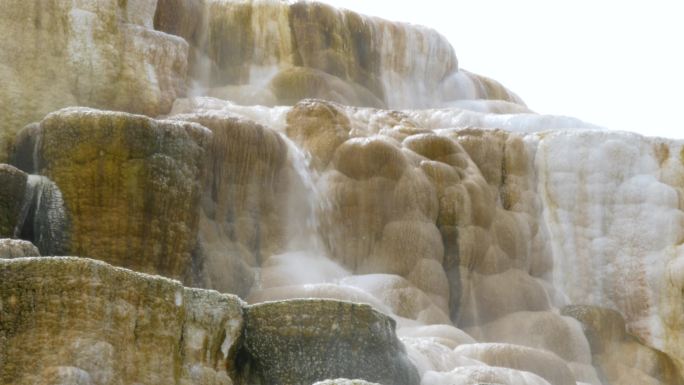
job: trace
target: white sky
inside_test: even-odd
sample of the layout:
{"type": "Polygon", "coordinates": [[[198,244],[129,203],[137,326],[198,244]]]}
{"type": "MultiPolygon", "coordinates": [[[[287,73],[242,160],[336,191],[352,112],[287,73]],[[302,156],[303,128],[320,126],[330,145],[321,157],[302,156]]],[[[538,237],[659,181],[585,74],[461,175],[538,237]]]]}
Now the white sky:
{"type": "Polygon", "coordinates": [[[639,132],[645,135],[684,138],[684,80],[684,0],[619,1],[615,0],[463,0],[459,1],[437,0],[320,0],[333,5],[391,20],[405,21],[434,28],[447,37],[454,47],[461,67],[496,79],[521,96],[530,108],[538,112],[573,116],[608,128],[639,132]]]}

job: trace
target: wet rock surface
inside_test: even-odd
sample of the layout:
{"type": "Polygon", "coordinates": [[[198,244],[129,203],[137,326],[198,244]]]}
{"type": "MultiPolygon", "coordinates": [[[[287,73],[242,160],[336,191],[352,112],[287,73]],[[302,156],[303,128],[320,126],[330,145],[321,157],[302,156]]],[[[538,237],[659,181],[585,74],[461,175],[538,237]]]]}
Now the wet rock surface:
{"type": "Polygon", "coordinates": [[[369,381],[391,384],[416,384],[420,382],[417,371],[410,362],[395,334],[395,325],[392,319],[374,310],[369,306],[336,301],[316,300],[290,300],[286,301],[258,304],[247,307],[245,313],[246,326],[244,334],[243,351],[238,359],[241,365],[241,383],[298,384],[309,384],[328,378],[362,378],[369,381]]]}
{"type": "Polygon", "coordinates": [[[232,384],[229,376],[242,328],[242,303],[237,297],[210,291],[183,288],[179,282],[160,277],[150,276],[111,266],[99,261],[77,258],[60,257],[56,258],[23,258],[0,261],[0,381],[4,384],[63,383],[73,384],[164,384],[175,383],[201,385],[232,384]]]}
{"type": "Polygon", "coordinates": [[[10,165],[4,164],[0,164],[0,237],[14,237],[20,220],[21,210],[27,183],[28,175],[20,170],[10,165]]]}
{"type": "Polygon", "coordinates": [[[535,114],[497,81],[460,69],[452,46],[434,30],[360,15],[319,3],[229,0],[7,1],[0,16],[0,157],[22,171],[0,164],[0,236],[26,240],[0,240],[0,298],[0,374],[3,384],[241,384],[311,383],[345,377],[389,385],[419,382],[423,385],[496,383],[514,385],[583,384],[681,384],[684,362],[684,142],[603,130],[574,118],[535,114]],[[37,254],[88,256],[136,270],[181,279],[187,284],[237,294],[251,302],[279,301],[246,307],[236,298],[86,260],[57,258],[24,259],[37,254]],[[127,111],[107,112],[72,105],[127,111]]]}
{"type": "MultiPolygon", "coordinates": [[[[88,256],[140,271],[182,278],[189,272],[191,253],[196,243],[200,198],[205,156],[205,147],[212,135],[206,128],[195,124],[155,120],[138,115],[79,108],[70,108],[48,115],[31,133],[35,138],[36,172],[47,176],[58,190],[59,197],[69,222],[64,239],[53,241],[66,243],[54,245],[48,240],[38,245],[44,254],[61,255],[68,254],[88,256]]],[[[54,210],[38,208],[34,210],[39,214],[48,216],[46,222],[50,225],[54,210]]]]}

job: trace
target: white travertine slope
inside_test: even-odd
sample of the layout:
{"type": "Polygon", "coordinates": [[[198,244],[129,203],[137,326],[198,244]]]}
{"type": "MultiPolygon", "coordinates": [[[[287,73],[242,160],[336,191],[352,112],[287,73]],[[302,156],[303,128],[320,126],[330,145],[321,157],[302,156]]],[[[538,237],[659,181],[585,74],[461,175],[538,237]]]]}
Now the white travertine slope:
{"type": "Polygon", "coordinates": [[[568,295],[571,302],[593,304],[619,310],[627,319],[629,330],[663,350],[684,358],[684,294],[682,290],[684,279],[684,173],[684,142],[653,138],[645,138],[635,134],[615,132],[580,131],[551,133],[542,137],[538,145],[537,160],[539,191],[544,206],[544,220],[549,230],[549,242],[553,250],[555,267],[553,277],[554,286],[568,295]]]}

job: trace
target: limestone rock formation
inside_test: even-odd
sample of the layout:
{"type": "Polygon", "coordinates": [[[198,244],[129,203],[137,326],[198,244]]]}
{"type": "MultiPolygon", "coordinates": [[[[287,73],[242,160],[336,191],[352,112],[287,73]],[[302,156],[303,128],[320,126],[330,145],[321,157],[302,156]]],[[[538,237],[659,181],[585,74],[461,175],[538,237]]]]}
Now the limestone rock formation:
{"type": "Polygon", "coordinates": [[[245,315],[246,326],[241,360],[243,383],[294,384],[311,384],[317,381],[332,378],[362,378],[369,381],[398,385],[417,385],[420,381],[418,374],[406,356],[395,334],[395,325],[392,319],[374,310],[370,306],[334,301],[308,300],[293,300],[252,305],[246,308],[245,315]]]}
{"type": "Polygon", "coordinates": [[[32,1],[7,0],[0,15],[0,117],[0,159],[15,166],[0,165],[0,237],[22,238],[0,241],[0,275],[0,377],[2,384],[256,384],[372,381],[385,385],[414,384],[682,384],[684,367],[684,142],[604,130],[574,118],[536,114],[496,81],[462,70],[447,40],[428,28],[390,22],[311,2],[212,0],[60,0],[32,1]],[[185,284],[238,294],[253,304],[245,307],[237,298],[79,258],[21,258],[37,254],[90,256],[126,268],[185,280],[185,284]],[[126,112],[106,112],[72,104],[126,112]]]}
{"type": "Polygon", "coordinates": [[[237,297],[210,291],[183,288],[179,282],[116,268],[99,261],[75,258],[21,258],[0,261],[0,382],[4,384],[143,384],[224,385],[232,384],[230,377],[243,323],[241,302],[237,297]]]}
{"type": "Polygon", "coordinates": [[[534,373],[545,379],[552,384],[563,385],[574,385],[576,381],[573,374],[563,360],[553,354],[546,351],[508,344],[473,344],[469,345],[461,345],[454,351],[458,354],[481,361],[492,366],[505,367],[534,373]]]}
{"type": "Polygon", "coordinates": [[[4,258],[8,259],[24,257],[36,257],[41,255],[37,247],[30,242],[24,240],[12,239],[0,239],[0,258],[4,258]]]}
{"type": "MultiPolygon", "coordinates": [[[[0,236],[11,238],[20,238],[32,241],[44,255],[62,254],[65,250],[68,222],[65,211],[61,193],[58,187],[46,177],[35,175],[28,175],[22,171],[10,165],[0,164],[0,236]]],[[[41,255],[27,249],[27,256],[41,255]]],[[[28,167],[26,171],[32,171],[32,167],[28,167]]],[[[19,255],[25,252],[18,251],[19,255]]]]}
{"type": "Polygon", "coordinates": [[[212,135],[205,127],[190,123],[153,120],[142,116],[77,108],[70,108],[49,115],[36,127],[30,127],[31,133],[25,141],[35,144],[36,163],[33,167],[36,172],[49,177],[59,189],[69,220],[67,244],[61,253],[92,257],[140,271],[163,274],[170,277],[183,278],[190,270],[191,253],[196,245],[199,205],[206,146],[212,135]]]}
{"type": "Polygon", "coordinates": [[[424,383],[443,384],[473,385],[488,384],[517,385],[553,385],[541,377],[529,372],[519,371],[507,368],[471,365],[473,366],[467,366],[459,367],[449,372],[428,372],[424,377],[424,383]]]}
{"type": "Polygon", "coordinates": [[[28,176],[25,195],[23,199],[21,216],[17,235],[22,238],[30,240],[36,245],[43,255],[62,255],[68,250],[69,236],[69,217],[66,209],[61,191],[57,185],[47,177],[33,174],[28,176]]]}
{"type": "Polygon", "coordinates": [[[190,74],[204,94],[245,104],[290,105],[304,98],[322,98],[350,105],[397,108],[413,108],[432,107],[460,99],[500,99],[522,104],[520,98],[495,81],[459,69],[454,50],[444,37],[427,28],[386,21],[314,2],[230,2],[215,0],[160,0],[155,15],[155,28],[182,37],[191,44],[190,74]]]}
{"type": "Polygon", "coordinates": [[[578,319],[582,324],[585,334],[592,347],[593,361],[605,381],[609,383],[623,383],[631,381],[638,381],[643,383],[684,384],[684,378],[681,373],[681,369],[673,358],[662,352],[645,345],[637,338],[627,333],[624,320],[621,314],[615,310],[585,305],[571,305],[562,309],[562,313],[578,319]]]}
{"type": "Polygon", "coordinates": [[[550,236],[549,241],[554,250],[554,286],[568,295],[571,303],[590,304],[617,310],[624,315],[629,331],[659,350],[684,358],[684,291],[684,178],[683,142],[646,138],[633,134],[591,130],[571,134],[555,133],[546,136],[539,144],[537,152],[540,193],[550,236]]]}
{"type": "Polygon", "coordinates": [[[27,180],[27,174],[16,168],[6,164],[0,164],[0,237],[14,237],[19,223],[22,205],[26,188],[27,180]]]}
{"type": "Polygon", "coordinates": [[[198,123],[210,129],[213,134],[208,146],[204,169],[206,173],[202,187],[203,192],[199,225],[199,251],[198,259],[202,265],[197,273],[202,286],[246,296],[254,282],[253,269],[259,266],[269,256],[282,250],[287,239],[285,220],[288,208],[279,203],[286,200],[288,184],[286,161],[288,149],[283,139],[275,132],[252,121],[218,113],[205,112],[195,114],[175,115],[173,119],[198,123]]]}
{"type": "Polygon", "coordinates": [[[138,0],[118,1],[51,0],[46,2],[28,2],[21,0],[8,0],[3,3],[3,11],[0,17],[0,34],[4,37],[0,43],[0,77],[3,81],[0,98],[0,162],[6,160],[15,133],[27,124],[40,119],[47,114],[64,107],[78,105],[140,113],[152,116],[167,112],[175,98],[184,94],[187,69],[188,44],[182,39],[153,29],[153,19],[157,1],[138,0]]]}

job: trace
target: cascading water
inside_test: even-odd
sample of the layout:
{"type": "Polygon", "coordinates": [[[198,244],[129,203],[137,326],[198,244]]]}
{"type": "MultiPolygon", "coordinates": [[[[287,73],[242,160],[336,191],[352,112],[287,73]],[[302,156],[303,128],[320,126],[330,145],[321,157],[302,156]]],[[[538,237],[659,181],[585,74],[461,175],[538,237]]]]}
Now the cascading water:
{"type": "Polygon", "coordinates": [[[42,255],[63,255],[67,249],[68,235],[68,221],[62,195],[58,187],[46,177],[38,175],[29,175],[26,189],[26,193],[21,211],[17,236],[31,241],[38,247],[42,255]]]}
{"type": "MultiPolygon", "coordinates": [[[[395,320],[397,333],[424,385],[493,383],[510,385],[583,384],[682,384],[684,312],[684,144],[680,142],[607,131],[574,118],[535,114],[512,92],[493,80],[460,69],[452,46],[434,30],[360,15],[311,2],[220,0],[159,0],[155,11],[141,0],[122,2],[64,2],[64,14],[31,8],[35,26],[68,24],[64,45],[83,54],[63,59],[70,75],[87,65],[88,76],[44,87],[39,99],[42,110],[80,103],[161,117],[157,119],[84,109],[65,109],[23,130],[14,140],[13,162],[28,173],[44,172],[61,186],[42,176],[30,175],[17,236],[34,241],[44,255],[68,252],[70,221],[88,226],[78,235],[83,254],[95,251],[105,260],[115,250],[120,258],[107,262],[153,269],[175,264],[174,274],[192,285],[237,294],[252,304],[296,298],[329,298],[369,304],[395,320]],[[156,256],[155,262],[136,265],[146,253],[156,256]],[[91,235],[122,234],[102,243],[91,235]],[[104,224],[92,216],[106,207],[104,224]],[[49,170],[36,167],[50,157],[49,170]],[[42,143],[44,130],[53,136],[42,143]]],[[[10,125],[25,125],[48,111],[32,111],[10,116],[10,125]]],[[[32,68],[20,60],[9,69],[38,82],[46,76],[29,76],[32,68]]],[[[210,344],[199,331],[185,341],[193,349],[210,344]]],[[[11,0],[16,14],[30,3],[11,0]]],[[[21,83],[10,76],[8,90],[21,83]]],[[[336,344],[334,328],[330,332],[330,347],[336,344]]],[[[173,312],[183,304],[175,295],[173,312]]],[[[220,385],[233,383],[226,373],[220,385]]]]}

